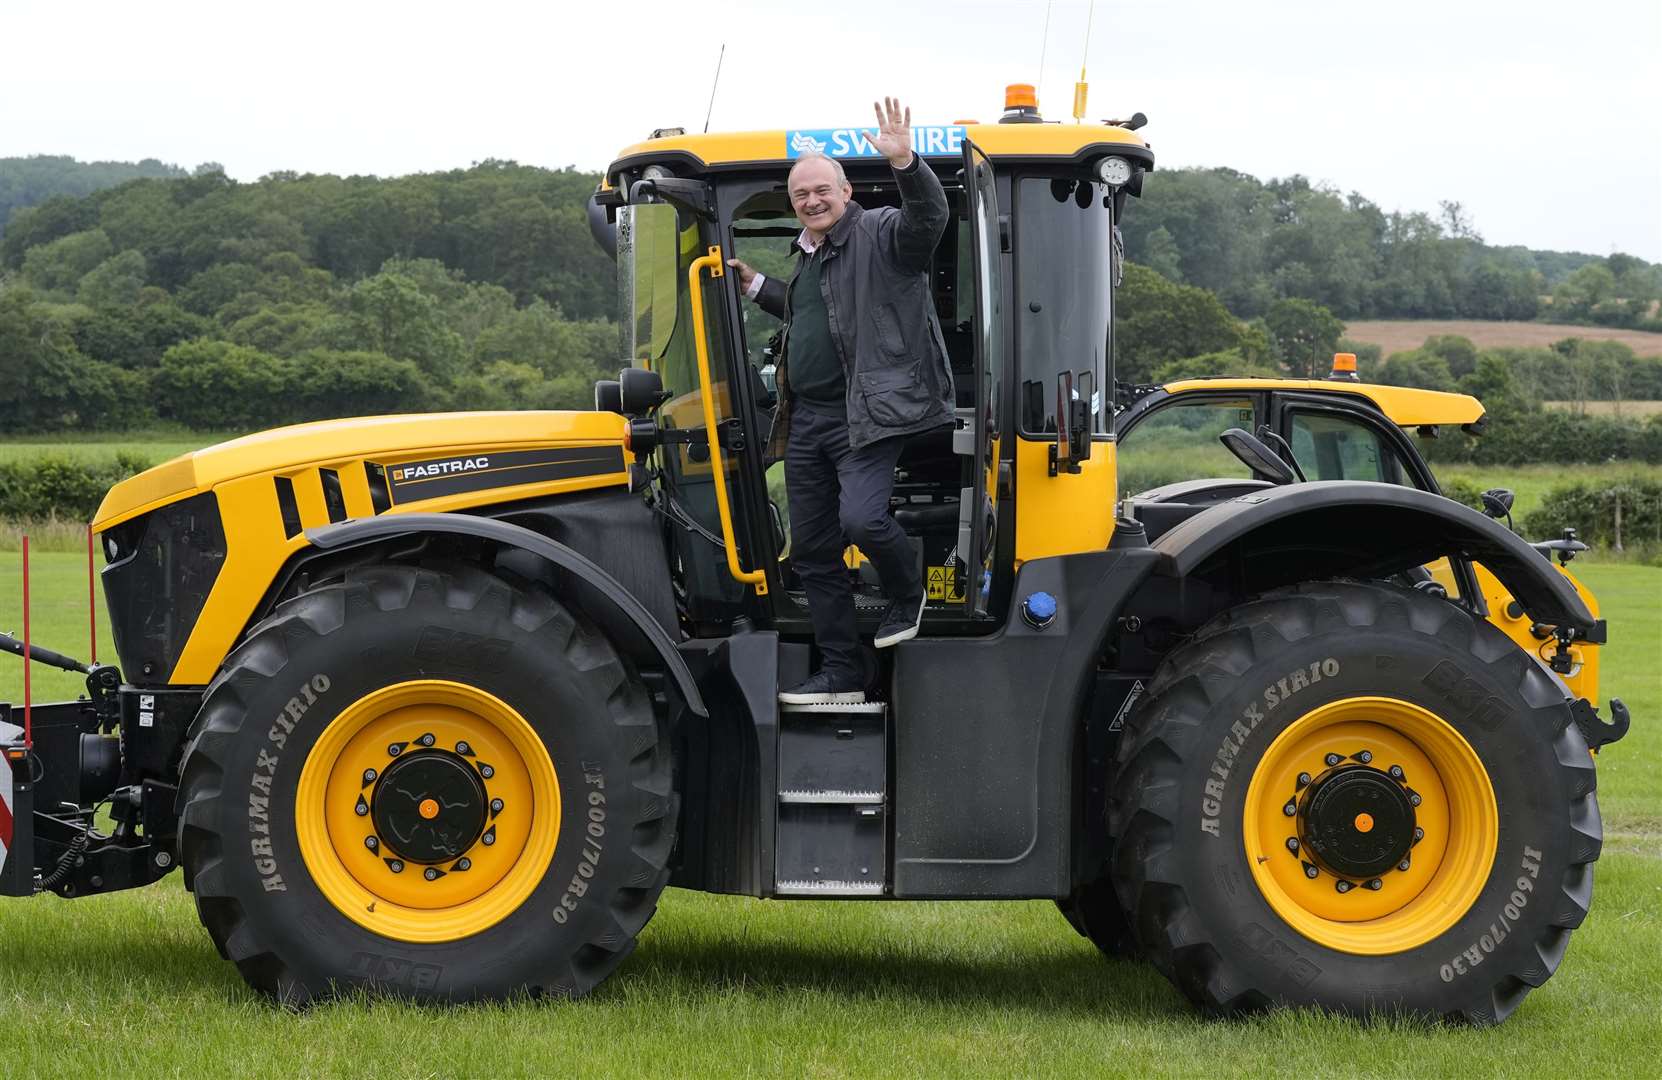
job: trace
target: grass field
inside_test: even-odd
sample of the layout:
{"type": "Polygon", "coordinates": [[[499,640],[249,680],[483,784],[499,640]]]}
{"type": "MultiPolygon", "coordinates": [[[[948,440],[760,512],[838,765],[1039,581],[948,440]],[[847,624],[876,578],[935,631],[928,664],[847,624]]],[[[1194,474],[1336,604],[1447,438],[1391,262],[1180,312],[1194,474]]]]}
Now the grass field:
{"type": "Polygon", "coordinates": [[[1385,355],[1420,348],[1427,337],[1452,334],[1468,338],[1481,348],[1512,346],[1544,347],[1566,338],[1618,341],[1628,345],[1640,356],[1662,355],[1662,334],[1641,331],[1590,326],[1512,321],[1460,320],[1361,320],[1347,323],[1344,336],[1353,341],[1380,345],[1385,355]]]}
{"type": "MultiPolygon", "coordinates": [[[[668,891],[632,959],[589,1000],[443,1010],[386,1002],[346,1001],[291,1015],[267,1006],[215,952],[176,877],[133,892],[69,901],[51,897],[0,901],[0,1073],[23,1076],[135,1075],[528,1076],[562,1072],[590,1076],[1148,1075],[1571,1076],[1641,1074],[1662,1052],[1662,1018],[1655,992],[1662,975],[1662,585],[1662,568],[1581,562],[1575,566],[1600,596],[1613,633],[1604,658],[1605,695],[1624,696],[1636,716],[1632,735],[1604,755],[1599,775],[1606,837],[1593,910],[1556,977],[1501,1028],[1481,1031],[1397,1023],[1364,1024],[1305,1013],[1286,1013],[1226,1024],[1205,1022],[1149,967],[1105,960],[1072,931],[1050,903],[874,903],[768,902],[668,891]]],[[[42,643],[82,654],[86,640],[85,566],[75,555],[47,555],[35,562],[35,632],[42,643]]],[[[17,555],[0,556],[0,627],[17,629],[17,555]]],[[[36,668],[41,699],[74,693],[77,680],[36,668]]],[[[18,699],[19,664],[0,656],[0,698],[18,699]]]]}
{"type": "Polygon", "coordinates": [[[1564,411],[1577,411],[1592,415],[1607,416],[1620,415],[1626,417],[1643,418],[1662,413],[1662,401],[1647,400],[1621,402],[1609,401],[1589,401],[1580,403],[1565,401],[1553,401],[1543,402],[1546,408],[1564,411]]]}
{"type": "Polygon", "coordinates": [[[120,452],[126,452],[155,463],[234,437],[239,433],[159,432],[104,432],[70,438],[62,434],[33,437],[26,436],[0,441],[0,462],[49,455],[63,456],[83,460],[111,460],[120,452]]]}

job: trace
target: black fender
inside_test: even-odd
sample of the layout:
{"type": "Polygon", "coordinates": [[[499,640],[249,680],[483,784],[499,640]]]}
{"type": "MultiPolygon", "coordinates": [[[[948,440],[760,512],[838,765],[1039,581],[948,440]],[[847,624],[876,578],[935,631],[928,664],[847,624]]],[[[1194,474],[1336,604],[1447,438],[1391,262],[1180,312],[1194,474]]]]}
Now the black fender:
{"type": "Polygon", "coordinates": [[[1595,618],[1567,578],[1520,537],[1479,512],[1444,497],[1409,487],[1365,481],[1318,481],[1285,486],[1241,496],[1209,508],[1172,528],[1151,545],[1162,557],[1155,573],[1172,578],[1216,578],[1253,595],[1284,584],[1339,577],[1385,577],[1448,555],[1463,555],[1488,567],[1537,623],[1574,629],[1580,636],[1594,632],[1595,618]]]}
{"type": "Polygon", "coordinates": [[[382,542],[396,537],[442,534],[476,537],[507,547],[522,550],[569,574],[580,607],[613,636],[615,644],[639,663],[662,668],[670,677],[689,710],[701,717],[709,716],[698,686],[670,636],[642,603],[593,561],[566,545],[524,527],[496,519],[449,513],[409,513],[351,520],[308,530],[304,534],[312,546],[326,552],[382,542]]]}

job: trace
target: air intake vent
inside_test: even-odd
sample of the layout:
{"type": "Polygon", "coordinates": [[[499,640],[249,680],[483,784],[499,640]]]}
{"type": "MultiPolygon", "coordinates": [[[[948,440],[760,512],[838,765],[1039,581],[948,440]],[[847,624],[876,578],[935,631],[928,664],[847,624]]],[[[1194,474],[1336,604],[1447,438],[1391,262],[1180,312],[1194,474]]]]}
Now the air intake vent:
{"type": "Polygon", "coordinates": [[[282,523],[286,538],[292,538],[301,532],[302,526],[292,480],[288,477],[278,476],[275,480],[276,495],[279,506],[282,523]]]}
{"type": "Polygon", "coordinates": [[[332,469],[320,468],[319,475],[329,520],[333,523],[346,521],[347,513],[341,483],[338,472],[332,469]]]}
{"type": "Polygon", "coordinates": [[[378,515],[389,510],[392,502],[384,467],[376,463],[365,461],[364,467],[374,513],[378,515]]]}

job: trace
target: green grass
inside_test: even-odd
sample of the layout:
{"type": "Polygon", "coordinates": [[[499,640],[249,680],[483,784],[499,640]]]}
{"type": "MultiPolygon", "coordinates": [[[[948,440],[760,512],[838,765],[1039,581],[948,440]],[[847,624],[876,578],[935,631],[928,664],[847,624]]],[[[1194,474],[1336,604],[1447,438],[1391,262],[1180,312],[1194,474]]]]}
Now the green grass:
{"type": "Polygon", "coordinates": [[[0,443],[0,462],[50,455],[63,456],[84,460],[112,460],[118,451],[124,451],[156,463],[238,436],[240,432],[200,433],[160,430],[136,432],[104,432],[70,436],[55,434],[9,438],[0,443]]]}
{"type": "MultiPolygon", "coordinates": [[[[291,1015],[268,1006],[217,956],[176,877],[136,891],[72,901],[48,897],[0,901],[0,1057],[7,1075],[529,1076],[559,1072],[608,1076],[675,1075],[838,1076],[899,1075],[1189,1076],[1286,1075],[1402,1076],[1631,1075],[1662,1052],[1656,991],[1662,967],[1662,568],[1582,561],[1574,566],[1600,597],[1614,639],[1603,656],[1603,694],[1623,696],[1636,714],[1633,733],[1601,758],[1600,788],[1607,834],[1593,909],[1556,977],[1501,1028],[1482,1031],[1396,1023],[1364,1024],[1306,1013],[1283,1013],[1228,1024],[1204,1022],[1151,967],[1104,960],[1046,903],[893,903],[768,902],[668,891],[633,958],[589,1000],[436,1010],[391,1002],[345,1001],[291,1015]]],[[[35,631],[40,641],[75,654],[86,648],[85,565],[76,555],[46,555],[35,561],[35,631]]],[[[0,556],[0,627],[17,628],[16,554],[0,556]]],[[[41,699],[75,692],[77,680],[36,667],[41,699]]],[[[0,698],[18,699],[18,664],[0,656],[0,698]]]]}

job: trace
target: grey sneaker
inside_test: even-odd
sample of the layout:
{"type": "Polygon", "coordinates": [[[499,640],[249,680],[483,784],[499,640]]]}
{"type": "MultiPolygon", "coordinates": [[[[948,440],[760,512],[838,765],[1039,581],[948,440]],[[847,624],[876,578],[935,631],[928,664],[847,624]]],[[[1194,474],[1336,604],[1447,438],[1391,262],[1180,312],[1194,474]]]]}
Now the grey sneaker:
{"type": "Polygon", "coordinates": [[[874,641],[875,648],[885,648],[915,637],[920,627],[927,594],[920,591],[916,598],[892,601],[877,631],[874,641]]]}
{"type": "Polygon", "coordinates": [[[785,704],[858,704],[867,702],[866,691],[858,678],[821,670],[801,683],[778,693],[778,700],[785,704]]]}

